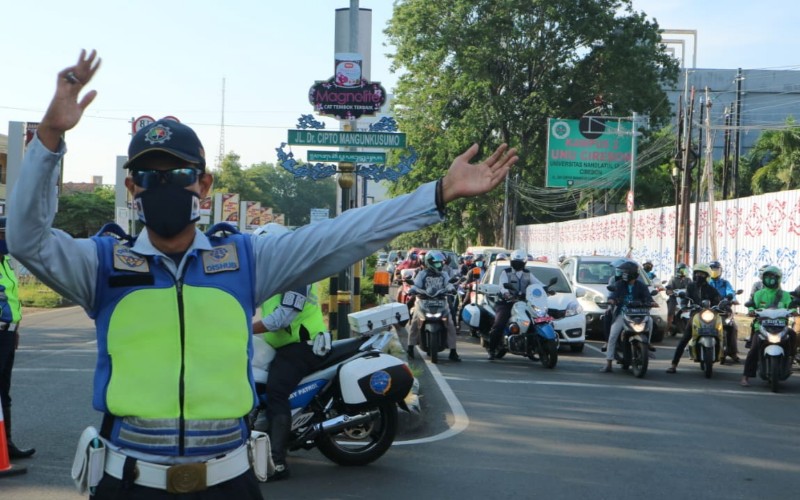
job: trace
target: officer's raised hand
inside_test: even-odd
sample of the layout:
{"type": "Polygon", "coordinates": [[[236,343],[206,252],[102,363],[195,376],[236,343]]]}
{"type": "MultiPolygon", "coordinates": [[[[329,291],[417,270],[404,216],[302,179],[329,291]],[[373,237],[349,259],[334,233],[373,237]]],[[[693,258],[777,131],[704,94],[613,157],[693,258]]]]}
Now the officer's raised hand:
{"type": "Polygon", "coordinates": [[[86,51],[82,50],[77,63],[64,69],[58,73],[56,92],[37,130],[37,134],[43,145],[54,152],[58,147],[61,135],[68,130],[72,129],[79,121],[84,111],[91,103],[98,93],[94,90],[88,92],[78,101],[80,91],[91,81],[101,62],[94,50],[87,55],[86,51]]]}
{"type": "Polygon", "coordinates": [[[469,163],[478,152],[478,144],[473,144],[470,148],[455,159],[442,180],[442,188],[443,202],[446,203],[459,198],[479,195],[488,192],[499,184],[504,179],[510,168],[519,159],[516,153],[516,148],[508,149],[508,144],[503,144],[497,148],[491,156],[479,163],[469,163]]]}

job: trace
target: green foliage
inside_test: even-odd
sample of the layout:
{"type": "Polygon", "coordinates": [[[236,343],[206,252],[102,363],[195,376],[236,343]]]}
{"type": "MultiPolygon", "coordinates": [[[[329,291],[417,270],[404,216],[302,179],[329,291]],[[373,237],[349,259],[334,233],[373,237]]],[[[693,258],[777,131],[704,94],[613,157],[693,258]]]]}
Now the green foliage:
{"type": "Polygon", "coordinates": [[[31,276],[29,277],[19,277],[19,298],[21,305],[25,307],[54,308],[63,305],[64,300],[60,295],[31,276]]]}
{"type": "Polygon", "coordinates": [[[758,194],[800,188],[800,176],[798,172],[800,168],[800,128],[791,116],[786,121],[787,128],[779,130],[767,130],[762,133],[748,156],[744,161],[752,175],[750,185],[753,194],[758,194]]]}
{"type": "MultiPolygon", "coordinates": [[[[514,169],[526,184],[543,186],[547,117],[577,118],[589,110],[597,97],[612,105],[616,116],[628,116],[633,111],[649,115],[653,125],[665,121],[670,111],[661,85],[675,81],[678,64],[663,51],[657,25],[632,10],[629,0],[407,0],[397,5],[385,34],[396,49],[392,68],[401,71],[394,103],[398,123],[421,156],[415,168],[391,187],[394,194],[407,192],[444,174],[451,161],[472,143],[481,144],[481,157],[504,141],[518,148],[520,159],[514,169]]],[[[436,247],[460,247],[466,242],[494,243],[500,239],[503,192],[501,187],[479,199],[460,200],[448,206],[448,222],[434,232],[420,233],[419,238],[437,238],[436,247]]],[[[550,217],[520,204],[522,218],[534,216],[543,221],[550,217]]]]}
{"type": "Polygon", "coordinates": [[[214,192],[240,193],[240,200],[260,202],[262,207],[271,207],[274,213],[281,213],[285,215],[286,224],[296,226],[309,223],[311,208],[327,208],[335,213],[337,184],[333,178],[317,180],[297,179],[289,172],[279,166],[263,162],[244,168],[239,161],[239,156],[230,152],[224,159],[219,168],[214,171],[214,192]]]}
{"type": "Polygon", "coordinates": [[[94,235],[105,223],[115,220],[115,196],[113,187],[102,186],[96,188],[93,193],[73,193],[59,197],[59,208],[52,226],[63,230],[75,237],[88,237],[94,235]]]}

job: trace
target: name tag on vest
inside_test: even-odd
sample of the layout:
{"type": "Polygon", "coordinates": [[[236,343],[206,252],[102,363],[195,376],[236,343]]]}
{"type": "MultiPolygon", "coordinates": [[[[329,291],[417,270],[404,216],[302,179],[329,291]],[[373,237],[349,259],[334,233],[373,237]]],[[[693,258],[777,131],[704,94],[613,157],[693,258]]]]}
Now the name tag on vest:
{"type": "Polygon", "coordinates": [[[206,274],[210,274],[229,271],[234,271],[239,269],[239,262],[237,250],[235,244],[231,243],[216,247],[212,250],[202,251],[203,270],[206,274]]]}

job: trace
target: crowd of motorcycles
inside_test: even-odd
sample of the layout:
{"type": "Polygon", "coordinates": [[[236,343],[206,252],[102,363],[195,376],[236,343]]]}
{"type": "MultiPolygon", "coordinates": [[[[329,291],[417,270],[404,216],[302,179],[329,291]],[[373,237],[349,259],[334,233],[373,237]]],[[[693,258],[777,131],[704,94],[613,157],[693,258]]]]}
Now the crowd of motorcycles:
{"type": "MultiPolygon", "coordinates": [[[[381,457],[394,441],[398,426],[398,409],[408,410],[404,401],[412,386],[414,377],[405,361],[384,352],[394,336],[386,327],[345,339],[334,341],[330,352],[316,371],[303,379],[289,397],[292,413],[290,450],[318,448],[329,460],[341,465],[365,465],[381,457]]],[[[447,347],[446,321],[456,317],[488,351],[489,333],[495,317],[494,304],[499,299],[508,300],[508,290],[465,276],[455,276],[438,289],[419,290],[413,283],[414,270],[406,269],[397,273],[395,283],[399,288],[397,299],[411,310],[417,300],[425,317],[420,332],[420,348],[437,364],[439,352],[447,347]]],[[[549,369],[557,366],[559,342],[548,307],[549,288],[558,280],[554,278],[547,284],[533,283],[521,294],[512,296],[511,315],[494,356],[499,359],[509,354],[526,357],[549,369]]],[[[713,307],[706,301],[697,305],[687,295],[685,290],[670,290],[678,302],[673,327],[679,332],[691,327],[693,337],[689,345],[690,357],[698,364],[706,377],[712,377],[713,365],[724,360],[726,333],[733,328],[734,316],[732,306],[735,297],[727,297],[713,307]]],[[[798,307],[789,309],[769,308],[756,311],[753,334],[759,336],[759,375],[774,390],[791,375],[793,362],[788,339],[798,307]]],[[[614,359],[627,371],[640,378],[646,375],[650,356],[650,305],[633,302],[622,309],[624,328],[616,345],[614,359]]],[[[254,342],[253,377],[261,395],[274,351],[265,342],[254,342]]],[[[251,428],[263,427],[265,400],[260,400],[250,416],[251,428]]],[[[389,326],[406,326],[410,315],[398,316],[389,326]]],[[[595,301],[602,307],[609,305],[599,297],[595,301]]]]}
{"type": "MultiPolygon", "coordinates": [[[[445,311],[449,309],[451,318],[456,318],[488,351],[490,330],[495,318],[494,305],[504,292],[499,285],[482,283],[476,279],[470,280],[465,276],[452,278],[447,287],[440,290],[418,290],[413,285],[414,270],[404,269],[398,272],[395,283],[399,288],[397,300],[413,308],[415,300],[419,300],[425,319],[420,346],[435,364],[438,360],[437,354],[446,347],[445,311]],[[482,302],[477,300],[479,293],[486,297],[482,302]]],[[[735,296],[727,296],[713,307],[707,300],[697,304],[687,295],[685,289],[667,291],[677,301],[671,335],[691,329],[692,337],[688,345],[689,355],[707,379],[712,377],[715,363],[725,364],[726,342],[735,342],[735,296]]],[[[546,285],[531,284],[524,293],[513,297],[512,312],[495,355],[497,359],[512,354],[539,361],[545,368],[553,368],[557,365],[559,341],[547,305],[548,289],[556,280],[546,285]]],[[[780,383],[790,377],[794,365],[800,366],[800,356],[789,351],[789,331],[797,328],[795,322],[800,323],[800,308],[793,307],[788,309],[770,308],[755,311],[750,334],[759,337],[758,374],[773,391],[778,391],[780,383]]],[[[652,348],[648,324],[652,324],[650,305],[633,302],[621,310],[624,328],[615,347],[614,360],[624,369],[640,379],[646,375],[652,348]]],[[[604,309],[610,306],[599,297],[595,302],[604,309]]],[[[469,272],[481,272],[476,267],[469,272]]],[[[791,293],[796,302],[800,300],[791,293]]]]}

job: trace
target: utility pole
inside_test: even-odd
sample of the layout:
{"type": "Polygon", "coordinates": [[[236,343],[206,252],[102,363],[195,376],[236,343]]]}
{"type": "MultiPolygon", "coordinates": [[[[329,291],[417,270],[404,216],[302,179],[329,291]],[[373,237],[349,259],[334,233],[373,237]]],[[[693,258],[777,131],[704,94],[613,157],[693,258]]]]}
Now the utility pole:
{"type": "Polygon", "coordinates": [[[713,146],[711,138],[710,114],[712,104],[709,98],[709,90],[706,86],[705,91],[706,108],[705,129],[706,140],[705,169],[707,183],[708,197],[708,224],[707,231],[711,248],[711,256],[712,260],[716,260],[718,256],[717,248],[716,227],[716,217],[714,204],[715,192],[714,188],[713,157],[713,146]]]}
{"type": "Polygon", "coordinates": [[[740,142],[741,108],[742,104],[741,100],[742,96],[742,85],[743,77],[741,68],[739,68],[737,73],[736,82],[736,114],[735,143],[733,166],[732,179],[733,197],[738,199],[739,191],[739,176],[740,142]]]}
{"type": "Polygon", "coordinates": [[[683,173],[682,177],[680,225],[680,235],[676,235],[679,240],[679,252],[682,262],[689,263],[690,227],[689,223],[690,219],[689,215],[691,190],[691,171],[692,165],[690,161],[692,117],[694,109],[695,91],[694,87],[692,87],[688,104],[688,111],[686,112],[684,121],[687,125],[683,132],[684,136],[684,140],[682,160],[683,173]]]}
{"type": "Polygon", "coordinates": [[[678,98],[678,120],[677,147],[674,159],[675,165],[672,171],[672,177],[674,188],[675,211],[674,244],[673,252],[674,258],[674,267],[677,267],[678,263],[682,262],[678,253],[679,247],[678,243],[679,239],[679,208],[681,204],[680,195],[680,177],[679,175],[682,170],[682,159],[681,150],[682,152],[683,116],[684,111],[683,104],[683,99],[678,98]]]}
{"type": "Polygon", "coordinates": [[[637,114],[635,111],[632,115],[632,124],[631,161],[629,203],[629,209],[630,213],[629,220],[629,231],[628,252],[628,256],[632,256],[633,246],[633,230],[635,207],[634,203],[635,197],[635,184],[636,166],[637,144],[638,129],[637,118],[637,114]]]}
{"type": "MultiPolygon", "coordinates": [[[[696,169],[695,192],[694,200],[695,202],[694,221],[693,247],[693,261],[698,263],[698,255],[699,247],[698,243],[699,235],[699,226],[700,206],[702,173],[698,163],[698,168],[696,169]]],[[[698,155],[695,156],[699,158],[699,153],[702,152],[703,136],[702,130],[698,130],[698,155]]],[[[700,102],[701,106],[700,111],[700,123],[703,123],[705,110],[706,106],[703,105],[704,101],[701,97],[700,102]]],[[[707,103],[708,96],[706,92],[706,101],[707,103]]]]}
{"type": "Polygon", "coordinates": [[[730,128],[731,122],[731,118],[730,108],[725,107],[724,113],[725,119],[724,145],[723,148],[723,164],[722,173],[723,177],[722,182],[722,199],[725,200],[729,198],[730,171],[731,164],[730,160],[731,138],[730,128]]]}

